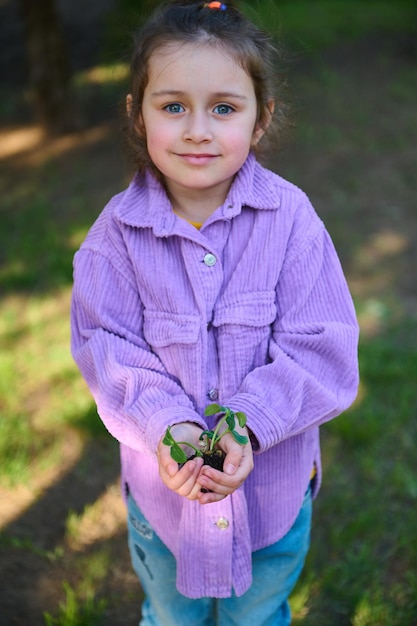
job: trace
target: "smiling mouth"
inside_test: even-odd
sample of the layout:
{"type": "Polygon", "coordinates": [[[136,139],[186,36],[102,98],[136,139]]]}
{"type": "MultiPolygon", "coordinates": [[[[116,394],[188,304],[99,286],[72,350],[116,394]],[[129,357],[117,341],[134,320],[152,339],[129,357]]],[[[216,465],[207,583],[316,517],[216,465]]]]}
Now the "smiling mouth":
{"type": "Polygon", "coordinates": [[[214,154],[204,154],[184,153],[180,153],[176,155],[183,160],[191,164],[200,165],[210,163],[220,155],[214,154]]]}

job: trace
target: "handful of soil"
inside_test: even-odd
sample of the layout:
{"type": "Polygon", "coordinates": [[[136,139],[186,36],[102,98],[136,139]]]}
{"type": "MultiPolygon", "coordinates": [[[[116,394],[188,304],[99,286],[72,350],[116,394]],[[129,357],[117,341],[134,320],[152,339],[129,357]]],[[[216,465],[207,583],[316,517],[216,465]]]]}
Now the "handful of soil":
{"type": "MultiPolygon", "coordinates": [[[[201,456],[202,456],[203,460],[203,465],[208,465],[216,470],[223,471],[224,460],[225,458],[225,454],[222,450],[218,449],[211,452],[203,452],[201,456]]],[[[195,454],[189,457],[188,457],[186,462],[193,459],[198,456],[195,454]]],[[[207,493],[210,491],[204,488],[200,488],[202,493],[207,493]]],[[[179,463],[179,468],[183,467],[184,463],[179,463]]]]}
{"type": "MultiPolygon", "coordinates": [[[[240,427],[244,428],[246,424],[246,415],[239,411],[235,412],[229,408],[216,404],[212,404],[206,407],[205,416],[212,416],[220,413],[219,420],[214,430],[206,430],[202,431],[200,438],[203,450],[199,450],[196,446],[189,442],[185,441],[176,441],[172,435],[170,425],[166,431],[163,440],[164,444],[170,447],[170,452],[171,456],[178,464],[180,468],[188,461],[196,457],[203,457],[203,464],[208,465],[220,471],[223,471],[225,453],[218,447],[218,443],[223,436],[230,433],[238,444],[245,445],[249,442],[248,437],[238,432],[235,428],[236,420],[240,427]],[[188,458],[182,446],[187,446],[196,452],[188,458]]],[[[201,489],[202,492],[208,492],[204,489],[201,489]]]]}

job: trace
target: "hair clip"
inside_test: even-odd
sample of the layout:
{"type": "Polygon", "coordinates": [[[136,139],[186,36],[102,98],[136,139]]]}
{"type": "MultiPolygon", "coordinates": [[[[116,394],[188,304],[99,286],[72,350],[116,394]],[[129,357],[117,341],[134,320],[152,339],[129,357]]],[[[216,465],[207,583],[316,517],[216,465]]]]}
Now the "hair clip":
{"type": "Polygon", "coordinates": [[[224,4],[220,2],[216,1],[211,1],[213,2],[205,3],[204,6],[206,8],[222,10],[223,11],[227,9],[227,6],[224,4]]]}

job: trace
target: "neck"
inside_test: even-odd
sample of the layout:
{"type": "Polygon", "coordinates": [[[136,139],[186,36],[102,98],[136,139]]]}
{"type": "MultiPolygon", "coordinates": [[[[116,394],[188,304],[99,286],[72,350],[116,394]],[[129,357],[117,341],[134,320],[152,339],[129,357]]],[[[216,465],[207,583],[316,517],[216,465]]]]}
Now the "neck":
{"type": "Polygon", "coordinates": [[[223,204],[225,200],[230,187],[230,183],[221,188],[214,190],[181,190],[173,189],[171,185],[166,188],[167,194],[171,202],[174,211],[182,217],[190,221],[202,223],[208,219],[214,212],[217,208],[223,204]]]}
{"type": "Polygon", "coordinates": [[[213,204],[214,205],[209,206],[201,200],[194,203],[179,203],[171,198],[171,203],[175,212],[181,217],[191,222],[204,223],[214,212],[222,202],[213,204]]]}

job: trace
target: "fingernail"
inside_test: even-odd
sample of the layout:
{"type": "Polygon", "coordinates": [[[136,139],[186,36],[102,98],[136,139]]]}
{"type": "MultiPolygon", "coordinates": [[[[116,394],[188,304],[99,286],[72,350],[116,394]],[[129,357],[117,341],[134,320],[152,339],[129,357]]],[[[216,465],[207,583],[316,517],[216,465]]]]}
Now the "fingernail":
{"type": "Polygon", "coordinates": [[[225,466],[224,471],[225,473],[231,475],[229,474],[234,474],[236,470],[236,466],[230,463],[225,466]]]}

